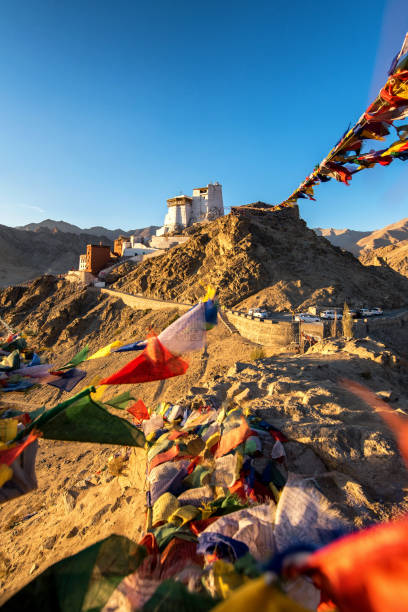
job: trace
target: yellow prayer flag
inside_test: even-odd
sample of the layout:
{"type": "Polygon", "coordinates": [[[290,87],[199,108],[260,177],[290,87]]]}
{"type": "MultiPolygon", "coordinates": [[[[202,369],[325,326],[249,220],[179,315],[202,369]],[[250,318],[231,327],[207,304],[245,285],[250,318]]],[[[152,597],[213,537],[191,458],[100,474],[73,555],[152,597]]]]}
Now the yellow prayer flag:
{"type": "Polygon", "coordinates": [[[176,525],[182,526],[188,522],[194,519],[199,514],[199,510],[195,507],[191,505],[182,506],[173,512],[168,519],[168,522],[178,524],[176,525]]]}
{"type": "Polygon", "coordinates": [[[107,356],[108,355],[112,352],[112,349],[116,348],[122,345],[124,343],[122,342],[117,340],[100,349],[95,353],[89,357],[88,356],[87,360],[91,360],[107,356]]]}
{"type": "Polygon", "coordinates": [[[8,481],[13,477],[13,472],[12,468],[5,464],[0,464],[0,487],[1,487],[8,481]]]}
{"type": "Polygon", "coordinates": [[[386,150],[380,155],[382,156],[386,156],[392,154],[393,152],[397,152],[403,147],[407,145],[407,141],[399,140],[401,141],[397,141],[394,143],[386,150]]]}
{"type": "Polygon", "coordinates": [[[216,292],[216,288],[210,285],[209,284],[206,288],[206,293],[202,301],[205,302],[209,300],[213,300],[215,296],[216,292]]]}
{"type": "Polygon", "coordinates": [[[212,612],[259,612],[260,609],[264,612],[307,612],[307,609],[301,606],[282,593],[275,587],[268,585],[263,576],[252,581],[233,591],[228,599],[214,607],[212,612]]]}
{"type": "Polygon", "coordinates": [[[6,418],[0,420],[0,441],[6,443],[12,440],[17,436],[17,432],[18,420],[15,418],[6,418]]]}
{"type": "Polygon", "coordinates": [[[158,524],[168,521],[170,516],[179,508],[180,504],[176,497],[172,494],[170,492],[166,492],[157,499],[153,506],[153,510],[152,525],[154,527],[158,524]]]}
{"type": "MultiPolygon", "coordinates": [[[[91,396],[94,401],[101,401],[103,396],[105,392],[108,387],[108,385],[99,385],[101,386],[97,386],[96,391],[93,393],[91,393],[91,396]]],[[[99,379],[101,379],[100,376],[99,379]]]]}

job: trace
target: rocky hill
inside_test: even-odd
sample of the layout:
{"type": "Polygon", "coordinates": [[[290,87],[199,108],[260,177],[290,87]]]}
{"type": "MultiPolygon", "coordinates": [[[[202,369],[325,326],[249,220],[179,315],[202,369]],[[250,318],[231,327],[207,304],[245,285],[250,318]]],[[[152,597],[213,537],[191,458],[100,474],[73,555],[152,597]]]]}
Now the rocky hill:
{"type": "Polygon", "coordinates": [[[302,309],[314,304],[341,306],[346,299],[352,305],[373,304],[389,307],[398,307],[408,302],[408,281],[392,270],[364,266],[352,255],[337,248],[308,228],[299,217],[298,208],[272,213],[266,205],[262,208],[239,207],[226,216],[196,229],[186,243],[158,257],[146,261],[127,273],[114,284],[115,288],[131,293],[143,293],[151,297],[194,302],[202,293],[202,286],[210,282],[217,287],[220,302],[225,305],[267,305],[275,310],[302,309]]]}
{"type": "Polygon", "coordinates": [[[97,243],[101,241],[105,244],[112,244],[103,236],[55,232],[43,228],[36,231],[26,231],[0,225],[0,287],[24,282],[32,279],[41,274],[48,273],[59,274],[78,267],[79,255],[85,252],[87,243],[97,243]]]}
{"type": "Polygon", "coordinates": [[[358,231],[347,229],[319,228],[313,228],[317,235],[325,237],[334,245],[349,251],[358,256],[366,250],[371,250],[388,246],[408,239],[408,218],[403,219],[380,229],[372,231],[358,231]]]}
{"type": "Polygon", "coordinates": [[[127,231],[119,228],[117,229],[111,230],[101,226],[95,226],[83,229],[75,225],[62,221],[56,221],[49,218],[38,223],[30,223],[23,226],[19,226],[14,229],[30,231],[40,231],[43,229],[48,229],[55,232],[55,231],[74,234],[85,234],[100,237],[104,237],[111,241],[115,239],[120,235],[124,235],[129,236],[134,234],[140,238],[144,238],[149,239],[155,232],[158,228],[158,226],[150,226],[145,228],[130,230],[127,231]]]}
{"type": "Polygon", "coordinates": [[[363,265],[381,265],[385,262],[388,266],[400,274],[408,277],[408,240],[404,240],[387,246],[371,250],[365,250],[361,253],[359,258],[363,265]]]}

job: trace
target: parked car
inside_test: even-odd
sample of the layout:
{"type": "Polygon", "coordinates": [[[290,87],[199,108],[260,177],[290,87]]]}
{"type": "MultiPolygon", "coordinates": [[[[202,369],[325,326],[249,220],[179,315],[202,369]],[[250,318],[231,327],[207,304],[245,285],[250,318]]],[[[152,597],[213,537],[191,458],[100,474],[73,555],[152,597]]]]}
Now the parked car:
{"type": "Polygon", "coordinates": [[[260,310],[262,311],[254,312],[253,315],[254,317],[262,319],[266,319],[270,317],[270,315],[268,311],[264,311],[260,310]]]}
{"type": "Polygon", "coordinates": [[[361,309],[360,310],[360,316],[363,318],[379,315],[383,314],[383,312],[381,309],[373,308],[363,308],[361,309]]]}
{"type": "Polygon", "coordinates": [[[382,309],[378,307],[376,307],[372,309],[372,311],[374,314],[374,316],[380,316],[384,314],[382,309]]]}
{"type": "Polygon", "coordinates": [[[260,308],[253,308],[255,309],[250,309],[248,310],[248,314],[252,316],[257,318],[264,319],[269,318],[270,316],[269,312],[260,308]]]}
{"type": "Polygon", "coordinates": [[[334,320],[334,319],[341,320],[342,318],[342,314],[334,310],[325,310],[320,313],[320,318],[334,320]]]}
{"type": "Polygon", "coordinates": [[[312,315],[308,313],[300,313],[295,315],[294,320],[296,321],[303,322],[307,323],[320,322],[320,318],[316,316],[312,315]]]}

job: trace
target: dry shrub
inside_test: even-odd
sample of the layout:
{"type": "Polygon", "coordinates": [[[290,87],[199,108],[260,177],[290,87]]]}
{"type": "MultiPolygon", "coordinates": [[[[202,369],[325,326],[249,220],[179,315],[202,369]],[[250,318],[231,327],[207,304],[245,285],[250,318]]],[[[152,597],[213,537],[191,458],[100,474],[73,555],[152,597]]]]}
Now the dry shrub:
{"type": "Polygon", "coordinates": [[[250,356],[251,361],[255,361],[263,359],[267,356],[266,355],[262,347],[257,347],[253,349],[250,356]]]}
{"type": "Polygon", "coordinates": [[[353,337],[353,319],[350,313],[350,310],[348,305],[345,301],[344,306],[342,322],[343,334],[344,337],[349,339],[353,337]]]}

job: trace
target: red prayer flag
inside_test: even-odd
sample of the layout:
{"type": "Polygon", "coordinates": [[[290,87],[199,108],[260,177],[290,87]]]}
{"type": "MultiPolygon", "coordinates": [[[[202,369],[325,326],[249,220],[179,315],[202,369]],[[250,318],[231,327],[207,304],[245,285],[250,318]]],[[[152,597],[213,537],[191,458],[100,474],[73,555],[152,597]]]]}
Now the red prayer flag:
{"type": "Polygon", "coordinates": [[[165,379],[184,374],[188,368],[188,363],[176,356],[170,353],[166,348],[159,340],[156,335],[151,335],[147,340],[147,345],[141,354],[113,375],[100,381],[100,384],[133,384],[165,379]]]}
{"type": "Polygon", "coordinates": [[[144,403],[140,398],[139,400],[126,409],[128,412],[134,416],[136,424],[141,424],[143,420],[146,420],[150,418],[149,412],[148,412],[147,408],[144,403]]]}
{"type": "Polygon", "coordinates": [[[180,451],[179,447],[175,445],[165,452],[163,452],[155,456],[150,463],[148,469],[149,474],[153,468],[165,462],[170,461],[174,459],[179,455],[180,451]]]}
{"type": "Polygon", "coordinates": [[[0,451],[0,464],[5,464],[9,466],[12,464],[28,445],[29,445],[37,439],[39,435],[39,431],[31,431],[27,438],[22,442],[13,447],[6,450],[0,451]]]}

